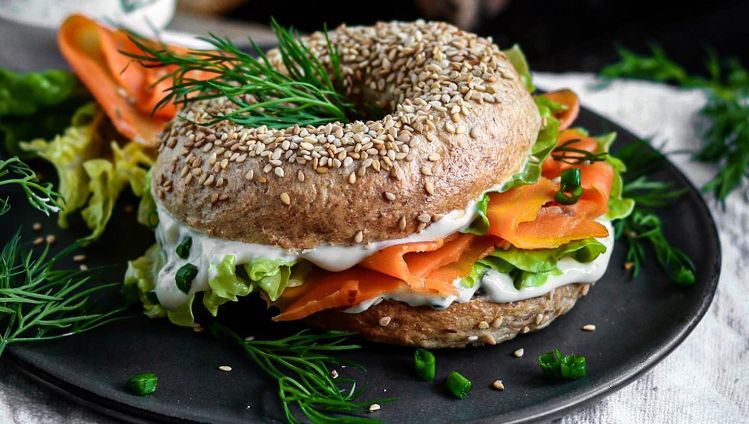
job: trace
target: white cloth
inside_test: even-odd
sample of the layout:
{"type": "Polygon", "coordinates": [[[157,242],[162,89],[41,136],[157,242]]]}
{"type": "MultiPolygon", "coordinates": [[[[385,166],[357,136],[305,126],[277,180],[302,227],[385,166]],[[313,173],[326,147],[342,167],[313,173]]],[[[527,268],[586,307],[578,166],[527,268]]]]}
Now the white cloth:
{"type": "MultiPolygon", "coordinates": [[[[632,384],[592,405],[563,419],[562,423],[746,423],[749,411],[749,291],[747,283],[749,260],[749,187],[745,184],[728,198],[724,211],[707,195],[708,201],[719,228],[723,251],[723,267],[717,294],[706,316],[684,343],[659,365],[632,384]]],[[[669,151],[696,148],[700,142],[695,129],[699,110],[705,101],[705,94],[698,90],[682,90],[658,84],[630,81],[616,81],[603,90],[594,89],[595,78],[588,74],[570,74],[560,75],[540,74],[536,76],[537,86],[548,89],[570,87],[580,95],[583,105],[620,124],[639,136],[650,138],[669,151]]],[[[97,423],[114,421],[67,401],[28,380],[0,360],[0,423],[97,423]]],[[[671,158],[698,187],[704,184],[715,172],[716,166],[693,163],[686,154],[671,158]]]]}

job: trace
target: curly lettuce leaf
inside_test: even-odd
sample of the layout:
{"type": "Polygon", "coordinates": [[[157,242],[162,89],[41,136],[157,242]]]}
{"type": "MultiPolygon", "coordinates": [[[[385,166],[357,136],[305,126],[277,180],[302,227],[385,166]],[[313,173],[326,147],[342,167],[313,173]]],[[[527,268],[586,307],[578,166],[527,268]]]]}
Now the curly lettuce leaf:
{"type": "Polygon", "coordinates": [[[123,147],[114,141],[106,145],[97,140],[95,133],[95,115],[99,112],[97,107],[91,103],[79,109],[73,119],[71,126],[62,134],[49,141],[38,139],[20,145],[24,150],[35,153],[53,164],[57,171],[59,182],[59,191],[65,200],[65,204],[59,215],[59,225],[66,229],[68,217],[77,210],[84,208],[81,213],[88,227],[92,232],[84,241],[92,241],[100,236],[110,218],[118,196],[128,185],[136,196],[143,196],[148,190],[147,170],[154,163],[151,155],[141,146],[134,142],[129,142],[123,147]]]}
{"type": "Polygon", "coordinates": [[[159,222],[156,204],[150,191],[151,183],[151,172],[150,168],[146,175],[137,213],[137,221],[141,224],[150,228],[155,229],[159,222]]]}
{"type": "Polygon", "coordinates": [[[160,248],[157,244],[154,244],[140,257],[132,261],[128,261],[128,265],[124,280],[124,288],[126,293],[137,294],[137,298],[140,300],[144,307],[145,314],[151,318],[162,317],[166,316],[166,310],[159,304],[154,292],[156,279],[159,271],[163,265],[165,260],[160,248]]]}
{"type": "Polygon", "coordinates": [[[68,228],[67,219],[69,215],[86,204],[89,194],[89,178],[83,166],[84,162],[100,154],[100,147],[95,143],[93,133],[93,117],[97,111],[95,104],[89,103],[78,110],[71,126],[67,128],[63,134],[57,136],[50,142],[40,139],[35,139],[30,142],[21,144],[22,149],[36,154],[53,164],[57,172],[59,180],[58,190],[66,202],[59,214],[58,225],[63,228],[68,228]]]}
{"type": "Polygon", "coordinates": [[[524,54],[518,44],[515,44],[510,48],[503,51],[520,77],[521,81],[530,94],[535,91],[535,88],[532,81],[532,77],[529,66],[524,54]]]}
{"type": "Polygon", "coordinates": [[[557,264],[562,257],[569,257],[581,263],[589,263],[606,251],[606,247],[594,238],[571,242],[554,249],[539,249],[529,250],[512,247],[506,250],[499,249],[478,262],[476,266],[495,270],[502,273],[509,274],[513,279],[515,286],[519,290],[523,288],[543,285],[550,276],[560,274],[557,264]]]}
{"type": "Polygon", "coordinates": [[[216,277],[209,281],[210,290],[205,293],[203,297],[203,304],[206,309],[211,315],[216,316],[218,312],[218,307],[228,301],[237,301],[239,296],[245,296],[252,292],[253,288],[252,282],[237,275],[237,267],[235,263],[236,259],[234,255],[227,255],[216,267],[216,277]]]}
{"type": "Polygon", "coordinates": [[[118,196],[128,184],[136,196],[143,196],[147,189],[147,169],[153,164],[153,160],[144,152],[139,144],[130,141],[123,149],[117,143],[112,142],[113,159],[91,159],[82,164],[89,178],[89,191],[91,195],[86,208],[81,212],[84,220],[93,233],[85,240],[93,240],[98,238],[103,232],[111,216],[118,196]]]}

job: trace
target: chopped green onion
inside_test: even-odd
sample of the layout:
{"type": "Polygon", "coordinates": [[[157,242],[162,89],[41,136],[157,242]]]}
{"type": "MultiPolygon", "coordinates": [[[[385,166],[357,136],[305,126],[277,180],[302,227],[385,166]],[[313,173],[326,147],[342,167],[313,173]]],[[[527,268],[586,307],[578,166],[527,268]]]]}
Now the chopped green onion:
{"type": "Polygon", "coordinates": [[[448,376],[446,380],[446,385],[448,389],[453,395],[459,399],[463,399],[467,397],[470,392],[472,385],[471,381],[466,378],[456,371],[452,371],[448,376]]]}
{"type": "Polygon", "coordinates": [[[559,191],[555,194],[555,200],[560,203],[568,205],[576,203],[582,194],[583,190],[581,186],[581,176],[580,169],[576,168],[568,169],[562,172],[561,177],[561,182],[559,191]]]}
{"type": "Polygon", "coordinates": [[[177,272],[175,278],[177,286],[182,293],[188,294],[191,288],[192,282],[198,273],[198,269],[194,264],[187,263],[180,268],[177,272]]]}
{"type": "Polygon", "coordinates": [[[146,372],[144,373],[140,373],[133,376],[127,381],[127,388],[132,393],[139,396],[143,396],[151,394],[156,391],[158,379],[156,375],[151,372],[146,372]]]}
{"type": "Polygon", "coordinates": [[[435,379],[436,364],[434,355],[430,351],[420,348],[414,352],[414,362],[417,375],[424,381],[431,381],[435,379]]]}
{"type": "Polygon", "coordinates": [[[176,252],[179,257],[183,259],[187,259],[190,253],[191,248],[192,244],[192,238],[190,237],[186,237],[176,248],[176,252]]]}
{"type": "Polygon", "coordinates": [[[547,377],[558,379],[578,379],[586,376],[587,372],[586,365],[586,358],[581,355],[562,355],[560,350],[557,348],[538,357],[538,363],[547,377]]]}

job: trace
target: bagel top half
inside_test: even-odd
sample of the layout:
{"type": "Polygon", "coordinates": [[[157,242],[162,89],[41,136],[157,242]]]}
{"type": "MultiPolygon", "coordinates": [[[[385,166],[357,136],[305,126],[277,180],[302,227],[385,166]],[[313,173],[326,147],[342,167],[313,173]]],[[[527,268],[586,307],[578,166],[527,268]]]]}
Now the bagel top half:
{"type": "MultiPolygon", "coordinates": [[[[157,202],[170,215],[195,230],[226,240],[275,245],[292,249],[313,247],[322,244],[350,244],[401,238],[418,231],[452,210],[462,209],[488,189],[507,180],[522,167],[540,128],[540,118],[533,100],[506,56],[490,41],[445,23],[427,22],[405,23],[395,22],[363,27],[340,27],[329,33],[330,40],[340,51],[346,94],[357,101],[377,104],[386,111],[382,119],[283,129],[248,128],[225,121],[208,126],[191,123],[210,120],[209,114],[232,107],[226,97],[190,103],[171,124],[162,137],[152,179],[157,202]]],[[[303,39],[324,65],[329,63],[328,49],[322,32],[303,39]]]]}

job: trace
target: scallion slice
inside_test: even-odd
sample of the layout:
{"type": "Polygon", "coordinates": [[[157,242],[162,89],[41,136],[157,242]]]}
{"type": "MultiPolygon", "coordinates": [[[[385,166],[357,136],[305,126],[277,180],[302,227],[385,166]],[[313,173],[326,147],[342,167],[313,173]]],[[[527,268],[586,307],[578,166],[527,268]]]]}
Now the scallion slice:
{"type": "Polygon", "coordinates": [[[561,177],[560,189],[555,196],[555,200],[559,203],[568,205],[576,203],[584,191],[581,186],[581,174],[579,168],[571,168],[573,169],[568,169],[562,172],[561,177]]]}
{"type": "Polygon", "coordinates": [[[186,237],[176,248],[176,252],[179,257],[183,259],[187,259],[189,256],[192,244],[192,238],[190,237],[186,237]]]}
{"type": "Polygon", "coordinates": [[[435,377],[436,363],[434,355],[430,351],[420,348],[414,352],[414,362],[417,375],[424,381],[433,381],[435,377]]]}
{"type": "Polygon", "coordinates": [[[192,282],[198,273],[198,269],[194,264],[187,263],[180,268],[177,272],[175,276],[176,283],[179,290],[186,294],[188,294],[191,288],[192,282]]]}
{"type": "Polygon", "coordinates": [[[586,363],[586,358],[581,355],[562,355],[560,350],[557,348],[538,357],[538,363],[547,377],[558,379],[578,379],[586,376],[587,372],[586,363]]]}
{"type": "Polygon", "coordinates": [[[158,379],[154,373],[150,372],[136,374],[129,378],[126,385],[129,391],[134,394],[140,396],[150,395],[156,391],[158,379]]]}
{"type": "Polygon", "coordinates": [[[463,399],[467,397],[470,392],[472,385],[471,381],[466,378],[456,371],[452,371],[448,376],[446,380],[446,385],[448,389],[453,395],[459,399],[463,399]]]}

